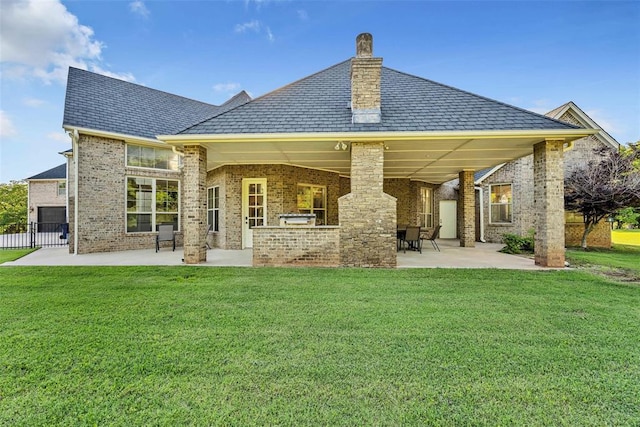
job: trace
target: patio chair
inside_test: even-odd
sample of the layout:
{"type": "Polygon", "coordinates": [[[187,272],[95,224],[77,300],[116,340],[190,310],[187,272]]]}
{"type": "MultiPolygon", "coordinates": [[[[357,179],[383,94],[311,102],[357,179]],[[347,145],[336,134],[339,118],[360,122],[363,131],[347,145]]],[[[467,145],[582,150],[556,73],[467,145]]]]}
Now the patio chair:
{"type": "Polygon", "coordinates": [[[167,241],[171,241],[173,244],[173,251],[175,251],[175,236],[172,224],[163,224],[158,226],[158,234],[156,237],[156,254],[160,248],[160,242],[167,241]]]}
{"type": "Polygon", "coordinates": [[[205,243],[205,249],[210,250],[211,248],[211,247],[208,242],[208,237],[209,233],[213,230],[213,225],[211,224],[212,225],[208,225],[207,230],[204,237],[205,243]]]}
{"type": "Polygon", "coordinates": [[[421,254],[422,244],[422,240],[420,234],[420,226],[407,226],[403,244],[405,254],[406,252],[406,247],[408,246],[410,250],[418,250],[421,254]],[[405,242],[406,246],[404,246],[405,242]]]}
{"type": "Polygon", "coordinates": [[[439,251],[440,251],[439,247],[437,244],[436,239],[438,236],[441,225],[437,225],[439,226],[436,226],[433,232],[429,238],[427,239],[430,241],[431,241],[433,247],[439,251]]]}

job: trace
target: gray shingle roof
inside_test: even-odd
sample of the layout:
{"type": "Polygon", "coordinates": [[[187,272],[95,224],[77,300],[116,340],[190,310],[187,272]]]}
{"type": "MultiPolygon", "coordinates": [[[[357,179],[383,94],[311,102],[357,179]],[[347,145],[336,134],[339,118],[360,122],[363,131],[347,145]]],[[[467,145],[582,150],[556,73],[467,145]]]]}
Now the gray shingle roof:
{"type": "Polygon", "coordinates": [[[26,179],[32,180],[47,179],[66,179],[67,168],[66,167],[66,163],[65,163],[35,175],[26,179]]]}
{"type": "Polygon", "coordinates": [[[381,81],[381,123],[371,124],[352,124],[350,107],[350,59],[310,76],[183,130],[180,134],[283,133],[306,132],[353,132],[452,131],[577,129],[575,126],[525,110],[432,81],[383,67],[381,81]]]}
{"type": "Polygon", "coordinates": [[[220,107],[171,94],[139,85],[70,67],[68,77],[63,126],[73,126],[143,137],[152,138],[159,134],[171,134],[213,116],[221,111],[220,107]]]}

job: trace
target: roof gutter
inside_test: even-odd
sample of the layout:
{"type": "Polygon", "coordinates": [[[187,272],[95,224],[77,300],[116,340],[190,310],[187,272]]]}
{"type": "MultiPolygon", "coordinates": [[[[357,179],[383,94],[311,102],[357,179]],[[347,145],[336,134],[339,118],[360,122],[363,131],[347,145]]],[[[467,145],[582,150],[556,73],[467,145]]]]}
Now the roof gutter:
{"type": "Polygon", "coordinates": [[[73,229],[74,251],[74,255],[78,255],[78,211],[79,201],[78,197],[79,193],[79,183],[78,179],[79,175],[78,167],[79,163],[78,159],[79,157],[78,145],[79,137],[79,133],[77,129],[68,129],[68,133],[72,141],[72,150],[74,166],[74,224],[73,229]]]}
{"type": "Polygon", "coordinates": [[[597,133],[595,129],[582,129],[540,130],[510,130],[488,131],[449,131],[427,132],[340,132],[318,133],[278,133],[260,134],[256,133],[230,134],[191,134],[169,135],[158,135],[157,140],[170,144],[179,146],[215,142],[221,143],[246,142],[324,141],[367,142],[426,140],[461,139],[493,139],[497,138],[512,139],[521,139],[532,138],[573,140],[597,133]]]}
{"type": "Polygon", "coordinates": [[[147,145],[152,146],[165,145],[163,142],[157,139],[131,135],[118,133],[99,130],[87,128],[67,126],[66,125],[62,127],[68,132],[77,132],[82,134],[107,138],[121,140],[125,142],[134,143],[142,145],[147,145]]]}

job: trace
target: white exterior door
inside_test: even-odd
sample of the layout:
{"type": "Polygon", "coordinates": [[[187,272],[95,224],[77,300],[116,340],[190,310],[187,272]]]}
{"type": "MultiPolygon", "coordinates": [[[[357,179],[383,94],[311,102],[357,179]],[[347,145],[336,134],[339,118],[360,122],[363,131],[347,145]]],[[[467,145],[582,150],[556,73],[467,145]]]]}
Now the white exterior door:
{"type": "Polygon", "coordinates": [[[253,233],[252,228],[266,225],[267,195],[267,182],[266,178],[253,178],[251,179],[243,179],[242,184],[242,217],[243,221],[242,232],[242,248],[253,248],[253,233]]]}
{"type": "Polygon", "coordinates": [[[441,229],[438,237],[444,239],[449,238],[453,239],[457,237],[457,200],[441,200],[439,206],[439,214],[441,229]]]}

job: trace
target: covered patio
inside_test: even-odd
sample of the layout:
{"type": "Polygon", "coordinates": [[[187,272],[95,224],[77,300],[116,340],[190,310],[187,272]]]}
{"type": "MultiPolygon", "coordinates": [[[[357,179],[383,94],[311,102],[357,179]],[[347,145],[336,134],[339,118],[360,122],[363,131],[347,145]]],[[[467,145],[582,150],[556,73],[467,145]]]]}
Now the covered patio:
{"type": "MultiPolygon", "coordinates": [[[[440,252],[431,249],[430,245],[425,246],[422,254],[412,251],[397,253],[397,268],[485,268],[523,270],[539,270],[543,268],[535,264],[532,258],[512,255],[497,252],[504,246],[500,244],[479,243],[473,248],[461,248],[458,239],[438,239],[440,252]]],[[[184,265],[182,258],[182,251],[178,250],[174,252],[169,248],[163,248],[157,254],[153,248],[139,250],[71,255],[66,248],[42,248],[15,261],[2,264],[1,266],[141,266],[145,265],[172,266],[184,265]]],[[[235,250],[209,249],[207,253],[207,261],[197,265],[205,267],[252,267],[252,249],[235,250]]]]}

